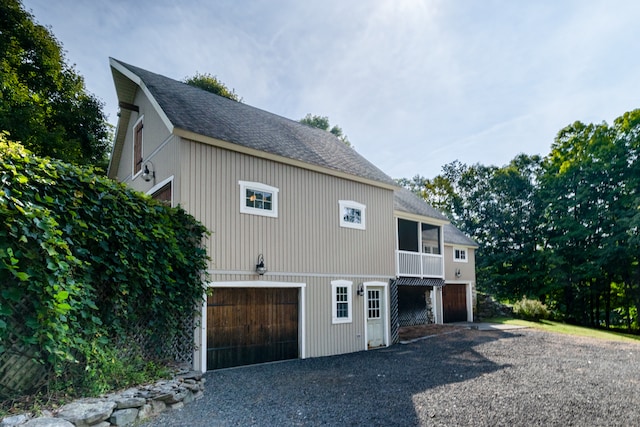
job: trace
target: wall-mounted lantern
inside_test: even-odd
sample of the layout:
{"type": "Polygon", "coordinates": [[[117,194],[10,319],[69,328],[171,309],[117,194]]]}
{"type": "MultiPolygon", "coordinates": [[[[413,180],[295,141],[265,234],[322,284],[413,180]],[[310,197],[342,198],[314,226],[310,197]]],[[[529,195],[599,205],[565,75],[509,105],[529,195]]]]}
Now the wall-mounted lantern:
{"type": "Polygon", "coordinates": [[[147,161],[144,165],[143,171],[141,176],[144,181],[147,182],[154,180],[154,185],[155,183],[155,168],[152,162],[151,161],[147,161]],[[151,165],[151,169],[150,170],[149,165],[151,165]]]}
{"type": "Polygon", "coordinates": [[[262,254],[259,254],[258,259],[256,265],[256,273],[260,275],[260,276],[264,275],[267,271],[267,269],[264,262],[264,258],[262,254]]]}

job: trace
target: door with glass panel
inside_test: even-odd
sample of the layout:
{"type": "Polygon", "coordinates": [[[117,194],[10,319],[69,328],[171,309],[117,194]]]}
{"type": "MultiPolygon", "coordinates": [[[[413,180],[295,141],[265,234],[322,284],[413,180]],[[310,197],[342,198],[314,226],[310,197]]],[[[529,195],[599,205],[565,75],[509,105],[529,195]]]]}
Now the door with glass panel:
{"type": "Polygon", "coordinates": [[[385,295],[383,287],[367,287],[366,294],[367,295],[366,302],[367,336],[367,348],[370,349],[385,346],[384,335],[384,329],[385,321],[384,317],[385,311],[385,295]]]}

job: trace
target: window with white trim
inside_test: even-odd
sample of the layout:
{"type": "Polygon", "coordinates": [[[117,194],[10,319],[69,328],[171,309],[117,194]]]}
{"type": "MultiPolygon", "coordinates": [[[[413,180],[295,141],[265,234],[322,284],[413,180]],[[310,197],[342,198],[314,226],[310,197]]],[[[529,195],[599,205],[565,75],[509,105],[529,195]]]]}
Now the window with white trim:
{"type": "Polygon", "coordinates": [[[341,227],[351,228],[365,230],[366,226],[366,206],[360,203],[353,201],[341,200],[339,201],[340,223],[341,227]]]}
{"type": "Polygon", "coordinates": [[[352,282],[344,280],[331,281],[332,291],[332,324],[347,323],[352,323],[352,282]]]}
{"type": "Polygon", "coordinates": [[[140,173],[142,169],[143,157],[143,117],[140,117],[136,122],[133,128],[133,156],[132,175],[134,176],[140,173]]]}
{"type": "Polygon", "coordinates": [[[454,254],[454,261],[457,262],[468,262],[467,250],[464,248],[454,248],[453,252],[454,254]]]}
{"type": "Polygon", "coordinates": [[[240,191],[240,212],[242,213],[265,216],[272,217],[278,217],[278,195],[279,189],[265,184],[253,182],[239,181],[240,191]]]}

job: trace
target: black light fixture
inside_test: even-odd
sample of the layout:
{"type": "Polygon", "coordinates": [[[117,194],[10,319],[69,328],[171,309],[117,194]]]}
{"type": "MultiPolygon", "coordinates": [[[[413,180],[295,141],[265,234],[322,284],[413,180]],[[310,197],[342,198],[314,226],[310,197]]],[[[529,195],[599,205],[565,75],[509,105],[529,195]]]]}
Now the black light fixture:
{"type": "Polygon", "coordinates": [[[364,290],[363,285],[361,282],[358,286],[357,291],[357,295],[359,296],[363,296],[364,294],[364,290]]]}
{"type": "Polygon", "coordinates": [[[265,267],[264,258],[262,254],[259,254],[256,266],[256,273],[262,276],[263,275],[267,272],[267,268],[265,267]]]}
{"type": "Polygon", "coordinates": [[[155,183],[155,169],[153,164],[151,161],[147,161],[144,165],[143,171],[141,176],[144,181],[148,182],[152,180],[153,179],[155,183]],[[151,169],[149,169],[149,164],[151,164],[151,169]]]}

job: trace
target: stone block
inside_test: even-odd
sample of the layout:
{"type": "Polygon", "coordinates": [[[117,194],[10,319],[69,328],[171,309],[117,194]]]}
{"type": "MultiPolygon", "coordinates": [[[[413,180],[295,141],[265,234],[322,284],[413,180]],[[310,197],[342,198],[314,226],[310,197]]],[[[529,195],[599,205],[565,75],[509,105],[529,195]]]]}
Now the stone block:
{"type": "Polygon", "coordinates": [[[184,404],[188,404],[194,401],[194,397],[192,392],[188,390],[187,389],[185,397],[181,400],[184,404]]]}
{"type": "Polygon", "coordinates": [[[76,427],[87,427],[92,426],[100,422],[108,419],[111,415],[116,406],[116,403],[111,401],[91,401],[91,403],[80,401],[76,401],[62,407],[57,416],[70,422],[76,425],[76,427]]]}
{"type": "Polygon", "coordinates": [[[17,415],[8,417],[5,418],[0,421],[0,427],[14,427],[23,424],[29,420],[30,418],[31,417],[27,414],[21,414],[17,415]]]}
{"type": "Polygon", "coordinates": [[[197,371],[191,371],[184,374],[179,375],[178,378],[180,378],[184,380],[192,379],[197,381],[201,380],[202,376],[202,373],[197,371]]]}
{"type": "Polygon", "coordinates": [[[173,410],[182,409],[184,407],[184,403],[180,401],[180,402],[175,403],[169,406],[173,410]]]}
{"type": "Polygon", "coordinates": [[[59,418],[47,417],[42,417],[33,419],[22,425],[19,427],[74,427],[74,424],[64,419],[59,418]]]}
{"type": "Polygon", "coordinates": [[[134,408],[127,408],[125,409],[119,409],[114,411],[108,421],[113,425],[118,426],[127,426],[132,424],[136,421],[138,414],[138,409],[134,408]]]}
{"type": "Polygon", "coordinates": [[[152,416],[153,414],[153,406],[150,404],[146,404],[139,408],[138,415],[138,420],[144,420],[152,416]]]}
{"type": "Polygon", "coordinates": [[[165,411],[167,406],[165,402],[158,400],[153,400],[151,403],[152,409],[152,413],[153,415],[157,415],[165,411]]]}
{"type": "Polygon", "coordinates": [[[146,399],[139,397],[122,397],[115,399],[117,409],[138,408],[142,406],[146,403],[146,399]]]}

